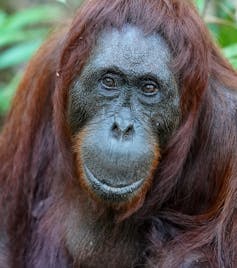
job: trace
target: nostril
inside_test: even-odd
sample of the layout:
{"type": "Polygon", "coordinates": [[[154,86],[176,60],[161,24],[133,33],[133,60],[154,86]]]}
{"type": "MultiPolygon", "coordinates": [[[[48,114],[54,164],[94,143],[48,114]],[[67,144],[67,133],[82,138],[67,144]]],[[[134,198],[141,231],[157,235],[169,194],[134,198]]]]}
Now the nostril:
{"type": "Polygon", "coordinates": [[[114,123],[113,124],[111,129],[113,134],[117,136],[121,134],[121,131],[117,123],[116,122],[114,123]]]}
{"type": "Polygon", "coordinates": [[[117,123],[114,123],[112,127],[112,131],[116,131],[115,132],[119,131],[119,127],[118,127],[117,123]]]}
{"type": "Polygon", "coordinates": [[[114,122],[111,128],[111,131],[114,137],[119,138],[128,138],[133,135],[134,131],[134,127],[133,124],[120,125],[116,122],[114,122]]]}
{"type": "Polygon", "coordinates": [[[132,124],[131,125],[130,124],[124,132],[124,137],[127,138],[131,136],[131,134],[132,136],[134,132],[134,128],[132,124]]]}

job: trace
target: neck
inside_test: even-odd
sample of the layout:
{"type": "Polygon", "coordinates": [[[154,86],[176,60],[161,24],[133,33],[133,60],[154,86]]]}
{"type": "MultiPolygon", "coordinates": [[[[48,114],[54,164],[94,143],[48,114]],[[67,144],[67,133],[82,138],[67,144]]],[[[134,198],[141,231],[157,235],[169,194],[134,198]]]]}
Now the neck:
{"type": "Polygon", "coordinates": [[[130,217],[129,220],[125,220],[122,222],[116,222],[116,213],[110,209],[98,207],[98,205],[84,194],[82,193],[79,198],[77,197],[78,202],[75,202],[75,197],[72,197],[68,204],[68,213],[65,226],[66,230],[66,246],[69,253],[75,262],[81,267],[93,267],[95,263],[97,268],[108,267],[108,263],[112,267],[133,267],[136,262],[141,262],[141,256],[144,249],[144,241],[141,230],[135,223],[134,217],[130,217]]]}

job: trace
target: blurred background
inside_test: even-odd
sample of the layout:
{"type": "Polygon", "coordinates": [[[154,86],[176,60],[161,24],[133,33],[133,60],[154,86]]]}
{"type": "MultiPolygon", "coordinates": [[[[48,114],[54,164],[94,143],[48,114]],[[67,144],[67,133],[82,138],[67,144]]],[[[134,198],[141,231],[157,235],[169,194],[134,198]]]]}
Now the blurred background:
{"type": "MultiPolygon", "coordinates": [[[[0,3],[0,126],[1,126],[10,104],[13,95],[22,76],[26,64],[42,43],[54,28],[64,22],[74,14],[76,9],[84,0],[1,0],[0,3]]],[[[237,68],[237,0],[194,0],[195,3],[201,15],[206,23],[212,34],[214,39],[222,49],[223,53],[229,60],[234,67],[237,68]]]]}

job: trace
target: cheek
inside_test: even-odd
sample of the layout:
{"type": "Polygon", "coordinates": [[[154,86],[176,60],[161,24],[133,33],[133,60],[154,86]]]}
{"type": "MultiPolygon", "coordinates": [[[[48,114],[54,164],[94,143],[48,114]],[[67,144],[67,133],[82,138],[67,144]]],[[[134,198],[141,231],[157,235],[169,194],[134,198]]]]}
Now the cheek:
{"type": "Polygon", "coordinates": [[[86,125],[87,122],[91,119],[98,109],[97,105],[99,103],[96,96],[94,96],[92,92],[82,87],[79,81],[78,80],[70,91],[68,103],[68,111],[67,116],[70,128],[71,128],[73,134],[74,134],[81,130],[82,126],[86,125]]]}
{"type": "Polygon", "coordinates": [[[181,117],[181,113],[179,105],[178,98],[176,98],[171,100],[162,102],[156,110],[155,108],[151,114],[151,117],[152,127],[155,134],[158,137],[160,146],[164,147],[174,132],[179,126],[181,117]]]}

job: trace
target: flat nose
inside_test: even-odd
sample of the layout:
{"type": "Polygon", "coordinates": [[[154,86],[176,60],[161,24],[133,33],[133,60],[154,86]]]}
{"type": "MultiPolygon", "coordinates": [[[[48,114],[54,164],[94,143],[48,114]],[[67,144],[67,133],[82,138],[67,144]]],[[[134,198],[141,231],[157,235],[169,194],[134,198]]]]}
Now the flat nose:
{"type": "Polygon", "coordinates": [[[130,110],[127,109],[123,110],[115,115],[111,130],[114,137],[118,139],[132,137],[132,136],[134,132],[134,123],[131,117],[131,113],[130,110]]]}

